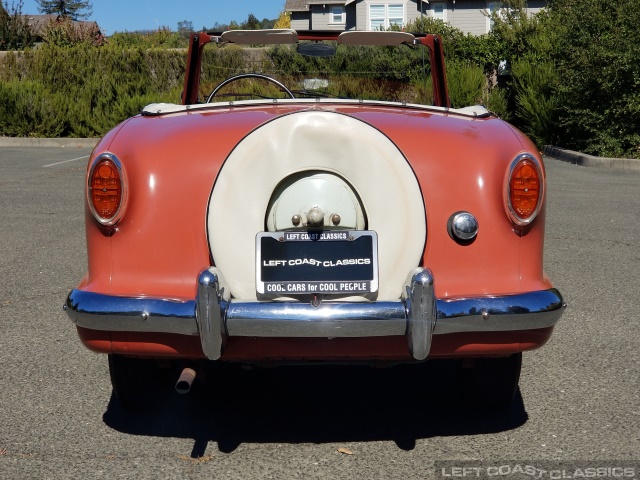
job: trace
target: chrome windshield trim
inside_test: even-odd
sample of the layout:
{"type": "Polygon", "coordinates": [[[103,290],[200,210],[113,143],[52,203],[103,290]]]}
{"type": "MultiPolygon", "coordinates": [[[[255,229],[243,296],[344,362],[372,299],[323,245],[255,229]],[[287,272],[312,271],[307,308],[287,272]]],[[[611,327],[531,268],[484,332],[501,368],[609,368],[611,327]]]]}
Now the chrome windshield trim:
{"type": "Polygon", "coordinates": [[[482,106],[475,106],[456,109],[452,108],[418,104],[376,100],[324,98],[283,98],[264,100],[265,99],[251,100],[223,101],[190,105],[185,105],[165,103],[153,103],[144,107],[140,113],[144,116],[159,116],[172,113],[193,112],[224,108],[245,106],[270,107],[277,105],[285,106],[295,104],[314,106],[320,104],[334,104],[342,106],[371,106],[407,108],[429,112],[438,112],[446,114],[455,114],[472,118],[487,118],[493,115],[482,106]]]}

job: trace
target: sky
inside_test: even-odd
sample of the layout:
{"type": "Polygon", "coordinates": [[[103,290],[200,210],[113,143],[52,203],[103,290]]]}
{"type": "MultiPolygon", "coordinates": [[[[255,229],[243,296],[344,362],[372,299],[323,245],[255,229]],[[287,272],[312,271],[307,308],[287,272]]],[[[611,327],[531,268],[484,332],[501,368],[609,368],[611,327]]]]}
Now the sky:
{"type": "MultiPolygon", "coordinates": [[[[276,19],[284,7],[285,0],[137,0],[92,0],[93,14],[89,19],[97,22],[104,34],[110,35],[116,32],[143,30],[154,30],[165,25],[175,31],[179,22],[184,20],[191,21],[195,30],[199,30],[203,27],[211,28],[215,23],[226,24],[233,20],[241,24],[247,17],[251,13],[260,20],[265,18],[276,19]]],[[[22,14],[38,14],[38,2],[34,0],[24,0],[22,14]]]]}

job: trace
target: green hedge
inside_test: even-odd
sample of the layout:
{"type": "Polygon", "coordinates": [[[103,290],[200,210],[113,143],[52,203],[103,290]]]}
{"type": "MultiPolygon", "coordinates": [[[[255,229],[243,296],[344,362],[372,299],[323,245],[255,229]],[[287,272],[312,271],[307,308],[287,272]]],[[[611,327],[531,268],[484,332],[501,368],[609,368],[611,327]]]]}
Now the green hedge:
{"type": "MultiPolygon", "coordinates": [[[[155,102],[179,102],[185,68],[186,51],[182,49],[154,49],[107,47],[97,48],[85,45],[63,48],[46,45],[38,49],[6,54],[0,60],[0,135],[12,136],[61,137],[99,137],[125,119],[138,113],[145,105],[155,102]]],[[[292,83],[300,77],[349,70],[353,73],[370,72],[369,78],[339,82],[335,95],[377,98],[392,95],[403,101],[431,103],[430,79],[426,82],[418,75],[424,61],[419,50],[407,50],[398,55],[389,48],[377,47],[375,53],[366,48],[351,55],[342,49],[333,58],[297,60],[301,57],[285,47],[263,51],[231,48],[205,50],[200,96],[205,96],[222,80],[234,74],[265,69],[287,75],[292,83]],[[377,81],[381,78],[394,81],[394,91],[381,91],[377,81]]],[[[481,68],[469,64],[453,63],[448,74],[453,104],[459,106],[475,103],[489,103],[487,84],[481,68]]]]}
{"type": "MultiPolygon", "coordinates": [[[[0,135],[12,136],[61,137],[99,137],[125,119],[138,113],[147,104],[157,102],[179,102],[184,78],[186,50],[126,48],[98,48],[82,45],[66,48],[58,48],[46,45],[41,48],[17,53],[10,52],[0,58],[0,135]]],[[[203,89],[209,88],[230,73],[241,71],[243,63],[243,53],[240,49],[219,50],[212,49],[207,53],[205,73],[203,79],[203,89]]]]}
{"type": "Polygon", "coordinates": [[[184,52],[168,50],[123,50],[78,46],[70,48],[57,48],[45,46],[35,50],[6,54],[0,65],[0,134],[14,136],[65,137],[95,137],[103,134],[123,120],[138,113],[144,105],[158,101],[179,101],[184,71],[184,52]]]}

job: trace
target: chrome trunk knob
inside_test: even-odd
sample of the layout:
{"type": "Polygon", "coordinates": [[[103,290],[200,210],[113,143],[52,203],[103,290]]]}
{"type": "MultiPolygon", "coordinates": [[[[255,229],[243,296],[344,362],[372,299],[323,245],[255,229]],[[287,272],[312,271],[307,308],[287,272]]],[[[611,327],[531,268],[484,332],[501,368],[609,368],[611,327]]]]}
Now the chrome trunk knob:
{"type": "Polygon", "coordinates": [[[313,207],[307,214],[307,226],[322,226],[324,222],[324,213],[321,209],[317,207],[313,207]]]}

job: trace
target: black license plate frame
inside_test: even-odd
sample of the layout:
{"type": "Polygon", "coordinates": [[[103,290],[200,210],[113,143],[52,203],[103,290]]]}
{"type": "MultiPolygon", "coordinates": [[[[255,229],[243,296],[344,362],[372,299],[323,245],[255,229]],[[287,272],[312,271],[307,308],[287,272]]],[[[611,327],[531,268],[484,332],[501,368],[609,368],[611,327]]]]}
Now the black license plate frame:
{"type": "Polygon", "coordinates": [[[335,230],[313,231],[261,232],[256,235],[256,289],[259,294],[282,296],[299,295],[357,295],[377,293],[379,283],[378,270],[378,241],[376,232],[368,230],[357,231],[335,230]]]}

